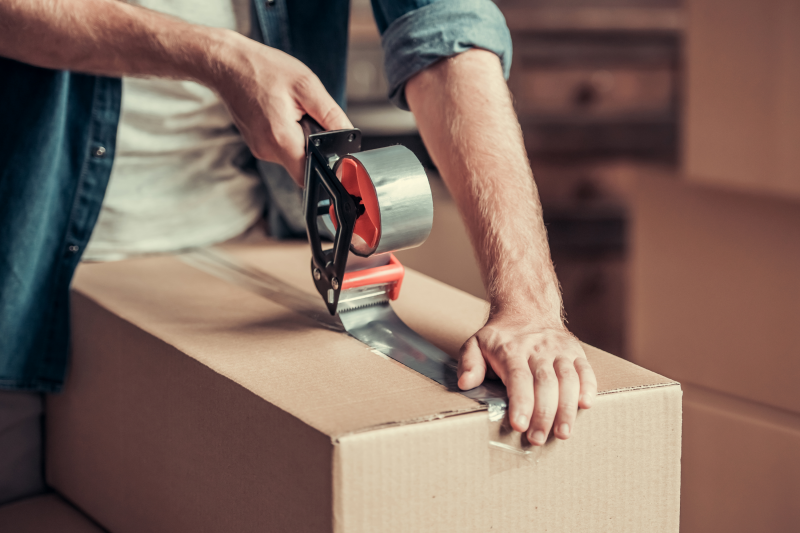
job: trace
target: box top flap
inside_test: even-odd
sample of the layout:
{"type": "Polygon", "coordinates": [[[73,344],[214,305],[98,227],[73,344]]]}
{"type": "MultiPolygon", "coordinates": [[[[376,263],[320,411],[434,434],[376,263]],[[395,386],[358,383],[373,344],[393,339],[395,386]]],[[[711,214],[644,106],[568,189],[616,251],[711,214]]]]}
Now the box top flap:
{"type": "MultiPolygon", "coordinates": [[[[483,409],[477,402],[449,391],[437,383],[380,354],[346,334],[321,327],[320,323],[247,289],[195,268],[178,256],[157,256],[110,263],[85,263],[77,270],[73,288],[117,315],[176,348],[332,438],[379,427],[422,421],[483,409]]],[[[446,352],[454,356],[463,342],[481,326],[487,314],[486,302],[408,269],[400,298],[393,305],[398,315],[413,329],[446,352]]],[[[316,293],[309,272],[310,254],[306,244],[265,241],[225,245],[224,252],[251,270],[260,270],[319,300],[319,308],[324,311],[323,303],[316,293]]],[[[587,345],[583,346],[597,376],[600,393],[672,384],[672,381],[587,345]]]]}

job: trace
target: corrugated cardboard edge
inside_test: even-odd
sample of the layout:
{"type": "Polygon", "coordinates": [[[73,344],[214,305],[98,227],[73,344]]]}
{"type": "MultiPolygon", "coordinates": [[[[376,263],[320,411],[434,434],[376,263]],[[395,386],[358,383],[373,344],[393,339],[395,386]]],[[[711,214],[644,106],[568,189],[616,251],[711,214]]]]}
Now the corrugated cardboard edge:
{"type": "MultiPolygon", "coordinates": [[[[393,422],[366,427],[357,431],[352,431],[332,436],[332,442],[337,445],[341,439],[353,435],[387,428],[391,428],[428,422],[487,410],[487,406],[477,403],[476,408],[450,411],[438,413],[434,415],[412,419],[393,422]]],[[[681,383],[674,381],[670,381],[665,383],[652,384],[621,388],[598,392],[598,396],[604,396],[623,393],[634,393],[638,391],[667,387],[677,386],[680,387],[681,383]]]]}
{"type": "Polygon", "coordinates": [[[645,389],[659,388],[661,387],[676,386],[674,385],[680,386],[681,384],[676,381],[670,381],[665,383],[651,384],[630,387],[613,389],[608,390],[604,391],[598,392],[598,396],[613,394],[623,392],[630,392],[645,389]]]}

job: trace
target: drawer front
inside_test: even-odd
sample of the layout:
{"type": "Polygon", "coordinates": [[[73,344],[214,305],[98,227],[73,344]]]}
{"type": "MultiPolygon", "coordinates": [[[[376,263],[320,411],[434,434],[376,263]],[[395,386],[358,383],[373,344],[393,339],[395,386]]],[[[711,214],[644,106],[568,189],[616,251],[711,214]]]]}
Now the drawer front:
{"type": "Polygon", "coordinates": [[[674,73],[669,67],[639,68],[611,68],[601,69],[574,67],[547,67],[541,66],[520,71],[509,81],[520,114],[544,118],[593,117],[603,119],[668,116],[674,111],[674,73]]]}

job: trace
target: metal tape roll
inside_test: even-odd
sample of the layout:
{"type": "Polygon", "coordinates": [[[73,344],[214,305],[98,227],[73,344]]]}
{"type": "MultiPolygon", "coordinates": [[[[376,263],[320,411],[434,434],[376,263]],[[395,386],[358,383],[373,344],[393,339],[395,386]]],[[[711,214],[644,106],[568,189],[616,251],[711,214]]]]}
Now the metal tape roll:
{"type": "Polygon", "coordinates": [[[338,161],[335,169],[340,180],[343,166],[352,165],[354,161],[367,175],[370,180],[359,180],[361,196],[368,212],[370,211],[370,202],[376,202],[379,215],[377,222],[378,236],[368,241],[361,239],[351,244],[351,250],[358,255],[367,256],[400,250],[420,246],[430,234],[433,218],[433,203],[431,189],[423,166],[412,152],[404,146],[397,145],[388,147],[350,154],[343,157],[338,161]],[[371,183],[372,190],[364,190],[366,183],[371,183]]]}

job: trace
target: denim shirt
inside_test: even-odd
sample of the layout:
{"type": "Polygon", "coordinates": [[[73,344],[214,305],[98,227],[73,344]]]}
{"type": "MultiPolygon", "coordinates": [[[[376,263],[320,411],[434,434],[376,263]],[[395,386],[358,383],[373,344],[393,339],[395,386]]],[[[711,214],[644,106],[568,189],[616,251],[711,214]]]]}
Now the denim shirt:
{"type": "MultiPolygon", "coordinates": [[[[57,393],[63,386],[69,351],[69,289],[72,277],[97,219],[114,159],[116,133],[120,115],[121,79],[39,68],[0,57],[0,388],[57,393]]],[[[491,0],[372,0],[375,18],[382,37],[391,100],[398,106],[407,110],[404,89],[407,79],[440,59],[476,47],[494,51],[501,59],[507,77],[511,60],[511,41],[503,16],[491,0]]],[[[339,104],[344,106],[349,0],[253,0],[257,38],[269,46],[285,51],[308,65],[339,104]]]]}

